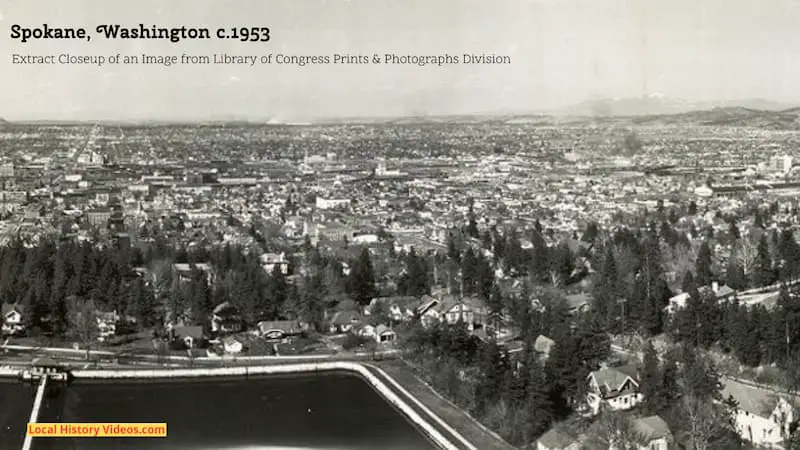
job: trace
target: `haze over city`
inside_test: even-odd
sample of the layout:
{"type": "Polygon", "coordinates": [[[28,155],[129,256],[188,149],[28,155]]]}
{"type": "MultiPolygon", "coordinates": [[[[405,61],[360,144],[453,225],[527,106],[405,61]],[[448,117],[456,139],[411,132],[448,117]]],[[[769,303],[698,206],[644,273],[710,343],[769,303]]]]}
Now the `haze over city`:
{"type": "Polygon", "coordinates": [[[8,3],[0,8],[0,20],[6,32],[7,53],[0,67],[0,116],[10,120],[51,119],[191,119],[228,118],[301,120],[333,116],[389,116],[550,111],[592,99],[660,95],[692,101],[715,101],[760,98],[792,104],[800,101],[800,86],[790,81],[799,79],[800,5],[789,0],[743,1],[701,0],[562,0],[439,1],[434,4],[420,0],[393,2],[315,0],[301,3],[239,1],[234,9],[225,1],[181,2],[112,3],[88,0],[55,5],[38,1],[8,3]],[[315,55],[337,53],[365,54],[393,52],[410,55],[481,53],[511,56],[511,65],[458,65],[439,67],[353,65],[291,66],[106,66],[102,67],[11,65],[11,53],[40,54],[210,54],[214,53],[315,55]],[[217,27],[222,26],[271,26],[273,39],[266,44],[211,40],[174,43],[151,40],[38,41],[21,44],[8,38],[8,29],[15,23],[27,26],[83,26],[92,31],[99,24],[217,27]]]}

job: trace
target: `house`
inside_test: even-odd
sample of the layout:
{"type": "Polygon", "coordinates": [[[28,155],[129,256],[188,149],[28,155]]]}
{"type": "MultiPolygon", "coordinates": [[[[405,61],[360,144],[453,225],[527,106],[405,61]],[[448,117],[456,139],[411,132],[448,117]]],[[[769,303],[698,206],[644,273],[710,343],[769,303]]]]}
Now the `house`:
{"type": "Polygon", "coordinates": [[[416,312],[420,317],[423,325],[427,327],[437,323],[445,323],[451,325],[458,323],[462,323],[466,324],[469,330],[482,329],[486,324],[488,314],[488,310],[480,299],[472,297],[465,297],[459,298],[452,295],[444,295],[438,299],[424,295],[416,312]]]}
{"type": "Polygon", "coordinates": [[[588,377],[589,387],[587,395],[587,403],[593,414],[598,414],[602,408],[608,408],[612,410],[625,410],[633,408],[643,400],[643,396],[640,390],[638,369],[634,364],[620,367],[607,367],[591,372],[588,377]]]}
{"type": "Polygon", "coordinates": [[[396,338],[396,333],[391,329],[385,325],[381,324],[375,328],[375,338],[378,343],[382,343],[393,342],[396,338]]]}
{"type": "Polygon", "coordinates": [[[541,436],[536,442],[535,446],[529,446],[529,448],[537,450],[580,450],[580,443],[577,437],[572,436],[572,435],[554,428],[552,428],[541,436]]]}
{"type": "Polygon", "coordinates": [[[415,313],[421,317],[424,317],[427,312],[439,304],[439,300],[430,296],[426,295],[421,298],[420,302],[415,311],[415,313]]]}
{"type": "Polygon", "coordinates": [[[2,329],[3,334],[8,334],[12,335],[20,333],[25,330],[25,315],[26,311],[24,306],[14,303],[2,303],[2,314],[3,318],[2,329]]]}
{"type": "Polygon", "coordinates": [[[170,332],[173,340],[177,340],[182,341],[185,346],[190,349],[195,348],[201,345],[204,339],[204,334],[201,326],[176,326],[171,328],[170,332]]]}
{"type": "Polygon", "coordinates": [[[267,273],[272,274],[276,268],[284,275],[288,275],[289,262],[284,252],[278,254],[274,253],[264,253],[259,257],[261,265],[267,273]]]}
{"type": "Polygon", "coordinates": [[[738,406],[734,411],[734,419],[737,432],[744,439],[757,446],[768,447],[781,446],[785,435],[789,433],[790,428],[798,418],[795,417],[793,405],[784,397],[740,383],[724,378],[722,393],[724,399],[732,398],[738,406]]]}
{"type": "Polygon", "coordinates": [[[111,209],[107,208],[96,208],[86,212],[86,219],[88,223],[92,226],[99,227],[107,227],[112,214],[111,209]]]}
{"type": "Polygon", "coordinates": [[[192,278],[194,269],[202,272],[206,275],[208,284],[213,284],[213,273],[211,265],[206,263],[196,263],[192,264],[182,263],[177,263],[172,265],[173,277],[180,283],[189,282],[192,278]]]}
{"type": "Polygon", "coordinates": [[[674,314],[678,310],[684,308],[687,302],[690,297],[690,293],[683,292],[672,297],[668,299],[668,304],[665,311],[669,314],[674,314]]]}
{"type": "Polygon", "coordinates": [[[97,325],[98,339],[99,341],[103,342],[116,335],[116,328],[120,318],[116,311],[110,312],[98,312],[95,315],[97,325]]]}
{"type": "Polygon", "coordinates": [[[424,325],[430,325],[436,322],[443,322],[451,325],[461,322],[467,324],[468,328],[472,331],[475,320],[475,313],[471,307],[465,303],[451,296],[446,296],[434,306],[428,309],[422,315],[422,320],[424,325]]]}
{"type": "Polygon", "coordinates": [[[546,360],[548,359],[553,348],[557,344],[553,340],[543,335],[539,335],[536,339],[534,343],[534,350],[541,360],[546,360]]]}
{"type": "Polygon", "coordinates": [[[364,325],[355,327],[354,330],[357,335],[360,336],[371,339],[376,339],[376,327],[370,324],[366,324],[364,325]]]}
{"type": "Polygon", "coordinates": [[[269,340],[281,340],[301,334],[304,329],[298,321],[286,320],[284,321],[262,321],[257,323],[257,334],[269,340]]]}
{"type": "Polygon", "coordinates": [[[355,311],[341,311],[335,313],[332,317],[330,323],[330,331],[333,333],[346,333],[351,331],[355,327],[361,324],[362,319],[360,314],[355,311]]]}
{"type": "Polygon", "coordinates": [[[54,374],[59,372],[63,370],[64,366],[53,359],[49,357],[43,356],[45,357],[38,357],[34,359],[31,364],[31,371],[32,375],[54,374]]]}
{"type": "Polygon", "coordinates": [[[637,439],[639,450],[668,450],[674,447],[674,439],[669,427],[665,421],[660,416],[649,416],[636,419],[632,422],[633,431],[637,439]]]}
{"type": "Polygon", "coordinates": [[[228,302],[224,302],[216,306],[212,312],[211,323],[211,330],[216,333],[235,333],[241,331],[243,327],[243,321],[237,309],[228,302]]]}
{"type": "Polygon", "coordinates": [[[579,293],[566,296],[565,300],[571,313],[580,313],[585,311],[589,309],[593,301],[593,297],[591,295],[584,293],[579,293]]]}
{"type": "Polygon", "coordinates": [[[726,285],[720,286],[718,282],[712,282],[711,286],[705,286],[700,289],[701,293],[704,293],[708,295],[712,295],[721,301],[732,297],[736,294],[735,290],[726,285]]]}
{"type": "Polygon", "coordinates": [[[228,354],[239,354],[245,350],[245,343],[235,337],[230,336],[223,339],[222,341],[224,352],[228,354]]]}
{"type": "MultiPolygon", "coordinates": [[[[698,289],[698,291],[702,296],[714,297],[719,301],[730,299],[736,294],[736,291],[726,285],[720,286],[717,282],[713,282],[710,286],[703,286],[698,289]]],[[[690,297],[689,293],[684,292],[674,296],[669,299],[669,303],[666,309],[667,313],[674,314],[677,310],[685,307],[687,302],[690,297]]]]}
{"type": "Polygon", "coordinates": [[[411,296],[398,296],[394,297],[381,297],[372,299],[365,312],[368,316],[382,308],[386,313],[389,319],[395,322],[408,321],[412,320],[416,312],[416,307],[420,302],[419,298],[411,296]]]}

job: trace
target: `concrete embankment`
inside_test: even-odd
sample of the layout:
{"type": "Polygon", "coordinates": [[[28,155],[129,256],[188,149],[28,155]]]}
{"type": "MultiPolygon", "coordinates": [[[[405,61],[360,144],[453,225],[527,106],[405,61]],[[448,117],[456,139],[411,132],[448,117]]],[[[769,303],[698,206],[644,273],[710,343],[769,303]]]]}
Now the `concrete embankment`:
{"type": "Polygon", "coordinates": [[[471,450],[475,449],[451,428],[443,425],[443,421],[428,410],[419,407],[410,395],[390,386],[391,381],[385,373],[376,373],[358,362],[327,362],[263,366],[252,366],[217,368],[135,370],[73,370],[72,375],[75,380],[151,380],[200,379],[210,377],[242,377],[335,371],[345,371],[357,374],[366,381],[381,395],[409,419],[438,447],[445,450],[471,450]]]}
{"type": "Polygon", "coordinates": [[[18,378],[20,373],[22,369],[8,366],[2,366],[0,369],[0,378],[18,378]]]}
{"type": "Polygon", "coordinates": [[[429,418],[435,424],[448,440],[462,450],[477,450],[477,448],[468,441],[454,429],[421,402],[384,371],[378,367],[370,365],[363,366],[371,372],[390,389],[407,402],[410,407],[416,411],[420,416],[429,418]]]}

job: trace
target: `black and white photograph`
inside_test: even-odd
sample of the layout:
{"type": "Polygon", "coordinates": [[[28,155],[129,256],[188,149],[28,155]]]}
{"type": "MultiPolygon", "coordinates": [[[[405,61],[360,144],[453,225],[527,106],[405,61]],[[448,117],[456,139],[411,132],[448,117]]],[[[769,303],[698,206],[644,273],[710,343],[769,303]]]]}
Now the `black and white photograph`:
{"type": "Polygon", "coordinates": [[[800,450],[800,0],[98,0],[2,0],[0,4],[0,444],[0,450],[800,450]]]}

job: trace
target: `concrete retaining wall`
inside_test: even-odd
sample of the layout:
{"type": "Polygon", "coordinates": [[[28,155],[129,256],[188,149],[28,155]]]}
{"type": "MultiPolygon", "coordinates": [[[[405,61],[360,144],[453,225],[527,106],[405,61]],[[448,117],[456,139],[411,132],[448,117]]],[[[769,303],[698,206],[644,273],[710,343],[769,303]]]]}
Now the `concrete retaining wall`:
{"type": "Polygon", "coordinates": [[[318,363],[239,367],[183,369],[139,370],[75,370],[71,372],[75,380],[135,380],[140,379],[163,380],[185,378],[224,377],[242,377],[262,375],[274,375],[298,373],[308,373],[339,370],[353,372],[365,379],[377,392],[398,409],[426,434],[439,448],[447,450],[455,450],[459,448],[448,440],[434,427],[405,402],[380,380],[361,364],[350,362],[322,362],[318,363]]]}

